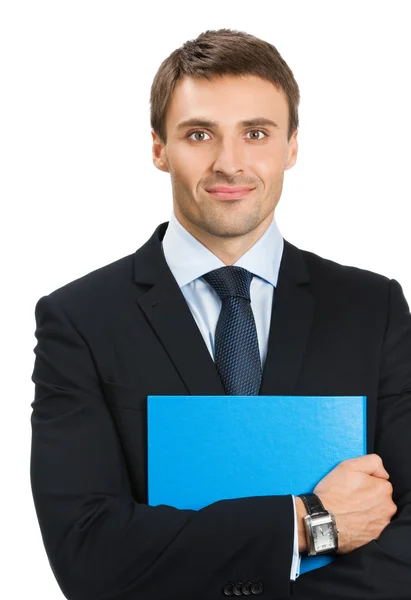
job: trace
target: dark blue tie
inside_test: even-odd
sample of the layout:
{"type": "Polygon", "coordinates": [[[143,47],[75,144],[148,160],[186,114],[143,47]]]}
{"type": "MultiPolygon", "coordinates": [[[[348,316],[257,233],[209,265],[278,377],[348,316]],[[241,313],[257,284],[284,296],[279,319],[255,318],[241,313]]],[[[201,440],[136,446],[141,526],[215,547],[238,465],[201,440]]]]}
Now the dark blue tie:
{"type": "Polygon", "coordinates": [[[212,286],[222,301],[222,305],[215,333],[215,363],[227,395],[258,395],[262,377],[262,370],[255,323],[250,301],[250,283],[254,275],[242,267],[228,266],[211,271],[202,277],[212,286]]]}

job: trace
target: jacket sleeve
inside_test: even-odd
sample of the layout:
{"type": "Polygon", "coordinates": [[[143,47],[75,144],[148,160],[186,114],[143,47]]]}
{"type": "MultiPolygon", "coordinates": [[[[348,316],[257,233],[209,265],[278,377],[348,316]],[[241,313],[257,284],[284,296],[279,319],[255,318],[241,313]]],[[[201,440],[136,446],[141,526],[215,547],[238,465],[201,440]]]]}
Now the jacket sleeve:
{"type": "Polygon", "coordinates": [[[339,555],[334,562],[320,569],[301,575],[295,583],[293,600],[399,600],[410,600],[411,596],[411,315],[400,284],[395,280],[390,280],[387,325],[380,368],[375,447],[375,452],[381,456],[393,487],[393,499],[397,506],[397,513],[378,538],[346,555],[339,555]]]}
{"type": "Polygon", "coordinates": [[[65,597],[71,600],[211,600],[224,598],[224,588],[230,583],[244,582],[261,583],[256,589],[271,599],[290,596],[290,573],[293,544],[293,505],[291,496],[263,496],[218,501],[197,511],[177,509],[168,505],[151,506],[137,502],[132,495],[120,441],[102,392],[95,356],[75,322],[53,292],[37,301],[35,310],[37,343],[34,349],[35,359],[32,380],[36,386],[31,416],[32,438],[30,472],[32,493],[44,545],[52,571],[65,597]]]}

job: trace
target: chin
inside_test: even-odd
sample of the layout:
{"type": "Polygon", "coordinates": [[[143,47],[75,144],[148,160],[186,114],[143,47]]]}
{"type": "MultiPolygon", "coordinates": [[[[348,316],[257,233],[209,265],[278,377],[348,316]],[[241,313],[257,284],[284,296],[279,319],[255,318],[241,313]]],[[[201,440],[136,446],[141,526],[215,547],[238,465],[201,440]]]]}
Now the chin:
{"type": "Polygon", "coordinates": [[[224,219],[210,220],[198,225],[204,230],[213,235],[220,237],[228,237],[226,238],[238,237],[246,235],[255,229],[261,222],[253,220],[251,221],[245,218],[238,219],[222,218],[224,219]]]}

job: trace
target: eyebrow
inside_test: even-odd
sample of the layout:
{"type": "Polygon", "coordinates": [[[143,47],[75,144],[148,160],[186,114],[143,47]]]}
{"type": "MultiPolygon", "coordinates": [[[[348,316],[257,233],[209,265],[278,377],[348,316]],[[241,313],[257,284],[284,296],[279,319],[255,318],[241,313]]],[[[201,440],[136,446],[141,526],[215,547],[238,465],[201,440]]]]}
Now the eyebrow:
{"type": "MultiPolygon", "coordinates": [[[[211,121],[201,117],[196,117],[180,122],[177,126],[177,131],[191,126],[196,126],[208,128],[219,127],[220,123],[215,121],[211,121]]],[[[274,128],[279,129],[279,127],[277,123],[270,119],[262,117],[258,117],[252,119],[244,120],[239,122],[239,125],[243,127],[264,126],[270,126],[274,128]]]]}

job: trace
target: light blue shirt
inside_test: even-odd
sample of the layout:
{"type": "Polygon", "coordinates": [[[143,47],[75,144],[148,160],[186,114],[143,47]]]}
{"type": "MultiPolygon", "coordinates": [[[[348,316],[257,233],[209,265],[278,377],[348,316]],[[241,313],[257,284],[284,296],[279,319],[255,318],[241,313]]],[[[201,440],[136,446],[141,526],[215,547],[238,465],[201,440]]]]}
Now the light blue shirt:
{"type": "MultiPolygon", "coordinates": [[[[201,243],[179,223],[173,211],[162,243],[165,259],[185,298],[212,358],[214,359],[214,335],[222,303],[214,289],[200,277],[212,270],[226,266],[220,259],[201,243]]],[[[259,240],[233,265],[242,267],[254,274],[250,287],[251,305],[255,321],[262,367],[266,358],[274,292],[277,282],[284,245],[284,241],[277,226],[275,218],[259,240]]],[[[290,579],[294,580],[299,576],[300,560],[298,549],[298,533],[294,495],[293,497],[294,515],[294,545],[290,579]]]]}

